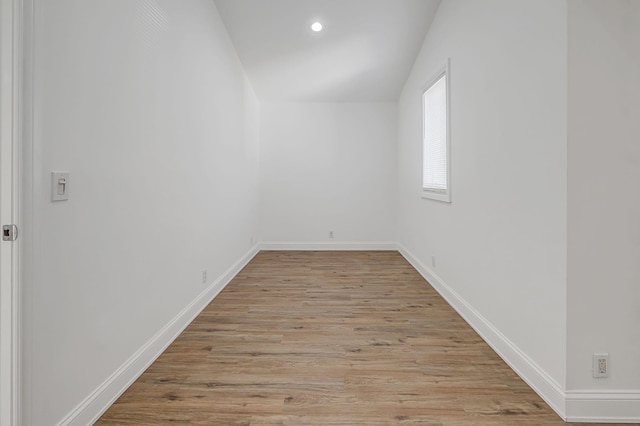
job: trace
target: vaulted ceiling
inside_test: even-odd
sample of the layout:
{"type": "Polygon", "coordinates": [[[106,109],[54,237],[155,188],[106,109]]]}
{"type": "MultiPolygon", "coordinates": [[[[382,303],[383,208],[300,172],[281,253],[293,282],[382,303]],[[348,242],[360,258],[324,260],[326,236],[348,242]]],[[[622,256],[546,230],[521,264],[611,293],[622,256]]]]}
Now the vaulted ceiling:
{"type": "Polygon", "coordinates": [[[214,0],[217,6],[242,63],[259,99],[269,101],[358,102],[373,101],[393,101],[397,99],[440,3],[440,0],[214,0]],[[321,32],[313,32],[309,27],[316,21],[321,22],[324,28],[321,32]]]}

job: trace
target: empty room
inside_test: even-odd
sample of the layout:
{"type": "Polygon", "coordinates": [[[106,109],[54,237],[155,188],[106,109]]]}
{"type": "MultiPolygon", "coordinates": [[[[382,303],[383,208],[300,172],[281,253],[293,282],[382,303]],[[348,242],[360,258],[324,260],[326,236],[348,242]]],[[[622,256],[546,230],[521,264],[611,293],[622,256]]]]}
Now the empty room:
{"type": "Polygon", "coordinates": [[[0,293],[0,422],[2,426],[195,424],[200,425],[560,425],[566,423],[640,424],[640,0],[0,0],[0,125],[1,200],[0,293]]]}

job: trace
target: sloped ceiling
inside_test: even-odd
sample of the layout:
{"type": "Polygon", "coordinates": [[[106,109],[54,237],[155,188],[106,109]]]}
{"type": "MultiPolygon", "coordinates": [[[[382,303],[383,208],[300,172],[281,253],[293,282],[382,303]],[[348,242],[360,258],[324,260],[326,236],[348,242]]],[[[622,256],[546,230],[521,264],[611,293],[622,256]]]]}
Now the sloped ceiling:
{"type": "Polygon", "coordinates": [[[214,0],[249,78],[260,100],[275,101],[349,102],[392,101],[397,100],[441,0],[214,0]],[[319,33],[311,32],[310,25],[315,21],[321,22],[325,28],[319,33]]]}

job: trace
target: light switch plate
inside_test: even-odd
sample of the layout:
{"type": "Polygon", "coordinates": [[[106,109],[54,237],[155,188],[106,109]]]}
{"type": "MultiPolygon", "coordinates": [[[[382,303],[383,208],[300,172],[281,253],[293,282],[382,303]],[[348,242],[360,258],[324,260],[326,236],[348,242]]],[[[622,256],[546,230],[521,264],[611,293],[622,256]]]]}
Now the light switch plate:
{"type": "Polygon", "coordinates": [[[61,201],[68,200],[69,196],[69,184],[70,172],[51,172],[51,191],[52,201],[61,201]]]}

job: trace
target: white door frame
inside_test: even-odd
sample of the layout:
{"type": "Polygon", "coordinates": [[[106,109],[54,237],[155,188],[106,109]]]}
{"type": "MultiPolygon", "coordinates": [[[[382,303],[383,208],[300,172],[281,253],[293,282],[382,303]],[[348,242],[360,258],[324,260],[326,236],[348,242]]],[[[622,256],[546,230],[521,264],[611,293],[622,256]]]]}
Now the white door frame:
{"type": "MultiPolygon", "coordinates": [[[[20,231],[20,204],[19,193],[21,166],[22,130],[22,52],[22,0],[0,0],[0,225],[15,224],[20,231]]],[[[20,295],[19,277],[20,265],[20,239],[12,242],[0,241],[0,425],[18,425],[20,421],[20,365],[20,338],[19,317],[20,295]]]]}

